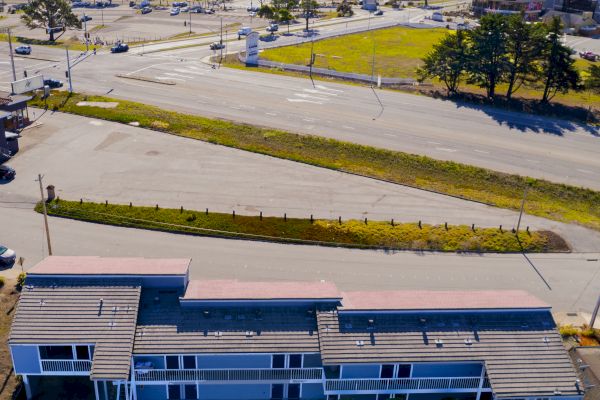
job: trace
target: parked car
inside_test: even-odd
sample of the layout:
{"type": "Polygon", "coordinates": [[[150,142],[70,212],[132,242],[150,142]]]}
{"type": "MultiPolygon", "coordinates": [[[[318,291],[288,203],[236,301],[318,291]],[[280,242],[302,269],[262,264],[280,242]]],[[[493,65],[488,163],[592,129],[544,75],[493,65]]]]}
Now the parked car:
{"type": "Polygon", "coordinates": [[[3,266],[9,266],[7,267],[14,265],[14,264],[16,260],[16,253],[15,251],[8,248],[0,245],[0,265],[3,266]]]}
{"type": "Polygon", "coordinates": [[[219,50],[225,48],[225,45],[223,43],[219,42],[214,42],[210,44],[209,48],[212,50],[219,50]]]}
{"type": "Polygon", "coordinates": [[[594,62],[598,60],[600,57],[600,55],[597,54],[590,51],[586,51],[582,52],[579,52],[579,56],[583,59],[594,62]]]}
{"type": "Polygon", "coordinates": [[[51,78],[48,78],[44,79],[44,85],[49,87],[50,88],[59,88],[63,87],[63,82],[59,80],[51,78]]]}
{"type": "Polygon", "coordinates": [[[136,6],[136,2],[134,1],[130,1],[129,3],[129,7],[134,7],[136,6]]]}
{"type": "Polygon", "coordinates": [[[143,7],[141,10],[141,14],[147,14],[152,12],[152,8],[150,7],[143,7]]]}
{"type": "Polygon", "coordinates": [[[190,11],[189,7],[185,6],[181,8],[180,7],[180,12],[186,13],[190,11]]]}
{"type": "Polygon", "coordinates": [[[175,16],[179,14],[180,13],[180,9],[178,8],[173,8],[172,10],[171,8],[170,14],[171,16],[175,16]]]}
{"type": "Polygon", "coordinates": [[[249,12],[249,16],[252,17],[254,17],[258,14],[255,12],[249,12]]]}
{"type": "Polygon", "coordinates": [[[123,43],[119,43],[112,47],[111,48],[111,53],[119,53],[126,52],[129,50],[129,46],[127,44],[123,43]]]}
{"type": "Polygon", "coordinates": [[[384,14],[383,10],[380,9],[374,12],[375,17],[376,16],[380,16],[384,14]]]}
{"type": "Polygon", "coordinates": [[[257,12],[259,11],[259,7],[255,6],[249,6],[251,7],[247,7],[247,11],[250,12],[257,12]]]}
{"type": "Polygon", "coordinates": [[[273,23],[268,27],[267,26],[266,31],[272,33],[278,31],[280,25],[273,23]]]}
{"type": "Polygon", "coordinates": [[[238,34],[238,36],[246,36],[252,32],[252,28],[250,27],[243,27],[237,32],[238,34]]]}
{"type": "Polygon", "coordinates": [[[213,14],[216,12],[212,9],[207,9],[209,10],[205,10],[205,14],[213,14]]]}
{"type": "Polygon", "coordinates": [[[91,21],[92,19],[92,17],[88,15],[85,15],[80,18],[81,23],[82,22],[91,21]]]}
{"type": "Polygon", "coordinates": [[[441,12],[434,12],[432,15],[431,19],[434,21],[440,22],[444,22],[444,18],[441,12]]]}
{"type": "Polygon", "coordinates": [[[14,179],[16,175],[16,173],[14,169],[6,165],[0,165],[0,180],[4,180],[6,181],[14,179]]]}
{"type": "Polygon", "coordinates": [[[190,7],[190,12],[195,13],[203,13],[204,11],[202,7],[200,6],[194,6],[190,7]]]}
{"type": "Polygon", "coordinates": [[[23,45],[16,48],[15,51],[16,54],[26,55],[30,55],[31,53],[31,46],[25,45],[23,45]]]}

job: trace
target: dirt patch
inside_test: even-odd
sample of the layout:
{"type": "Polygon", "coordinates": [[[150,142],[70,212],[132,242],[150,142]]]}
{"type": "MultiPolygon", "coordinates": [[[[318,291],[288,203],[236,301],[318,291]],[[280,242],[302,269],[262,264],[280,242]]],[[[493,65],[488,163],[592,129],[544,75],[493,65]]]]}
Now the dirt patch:
{"type": "Polygon", "coordinates": [[[547,238],[547,242],[546,247],[547,248],[553,249],[553,251],[563,251],[565,252],[572,251],[567,243],[561,236],[556,233],[552,231],[539,231],[539,233],[543,235],[547,238]]]}
{"type": "Polygon", "coordinates": [[[6,280],[5,284],[0,290],[0,399],[11,399],[13,394],[20,384],[20,382],[14,373],[12,366],[12,361],[7,341],[10,331],[10,327],[15,310],[16,304],[19,298],[19,293],[15,288],[16,280],[6,280]]]}

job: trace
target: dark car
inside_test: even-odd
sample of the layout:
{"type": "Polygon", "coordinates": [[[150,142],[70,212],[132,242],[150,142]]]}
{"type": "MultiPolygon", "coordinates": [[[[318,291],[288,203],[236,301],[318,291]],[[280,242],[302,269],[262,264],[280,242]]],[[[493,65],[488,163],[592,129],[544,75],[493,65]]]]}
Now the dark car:
{"type": "Polygon", "coordinates": [[[129,7],[133,7],[136,6],[136,2],[134,1],[130,1],[129,3],[129,7]]]}
{"type": "Polygon", "coordinates": [[[15,170],[10,167],[6,165],[0,165],[0,180],[6,180],[6,181],[14,179],[14,178],[16,174],[15,170]]]}
{"type": "Polygon", "coordinates": [[[12,267],[14,264],[16,260],[16,252],[4,246],[0,245],[0,266],[5,267],[12,267]]]}
{"type": "Polygon", "coordinates": [[[217,50],[225,48],[225,45],[222,43],[218,42],[215,42],[211,43],[210,46],[209,46],[211,50],[217,50]]]}
{"type": "Polygon", "coordinates": [[[59,80],[50,78],[46,78],[48,79],[44,79],[44,85],[49,87],[50,88],[59,88],[63,87],[63,82],[59,80]]]}
{"type": "Polygon", "coordinates": [[[27,45],[23,45],[16,48],[15,51],[16,54],[26,55],[30,55],[31,53],[31,47],[27,45]]]}
{"type": "Polygon", "coordinates": [[[87,15],[85,15],[80,18],[81,23],[82,22],[91,21],[92,19],[92,17],[87,15]]]}
{"type": "Polygon", "coordinates": [[[142,7],[141,13],[143,14],[147,14],[152,12],[152,8],[150,7],[144,7],[143,9],[142,7]]]}
{"type": "Polygon", "coordinates": [[[123,43],[118,43],[118,44],[112,47],[111,49],[111,53],[119,53],[126,52],[129,50],[129,46],[127,44],[123,43]]]}

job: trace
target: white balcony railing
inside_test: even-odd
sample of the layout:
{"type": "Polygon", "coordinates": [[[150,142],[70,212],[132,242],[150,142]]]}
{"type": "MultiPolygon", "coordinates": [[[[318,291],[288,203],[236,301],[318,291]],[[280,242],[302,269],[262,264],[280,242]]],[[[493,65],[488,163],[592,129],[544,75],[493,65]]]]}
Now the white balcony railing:
{"type": "MultiPolygon", "coordinates": [[[[478,390],[480,383],[480,377],[442,377],[440,378],[407,378],[385,379],[329,379],[325,381],[325,393],[329,394],[349,392],[356,393],[393,393],[423,391],[423,392],[453,390],[478,390]]],[[[489,382],[485,379],[482,388],[489,388],[489,382]]]]}
{"type": "Polygon", "coordinates": [[[322,368],[299,368],[293,369],[288,369],[181,369],[177,370],[157,369],[135,369],[135,381],[153,382],[173,382],[180,381],[193,382],[197,381],[224,382],[231,383],[229,382],[267,381],[272,382],[276,381],[289,382],[304,382],[311,381],[322,382],[323,378],[323,372],[322,368]]]}
{"type": "Polygon", "coordinates": [[[89,375],[91,368],[92,361],[87,360],[41,360],[42,373],[47,374],[61,375],[61,374],[65,373],[69,375],[89,375]]]}

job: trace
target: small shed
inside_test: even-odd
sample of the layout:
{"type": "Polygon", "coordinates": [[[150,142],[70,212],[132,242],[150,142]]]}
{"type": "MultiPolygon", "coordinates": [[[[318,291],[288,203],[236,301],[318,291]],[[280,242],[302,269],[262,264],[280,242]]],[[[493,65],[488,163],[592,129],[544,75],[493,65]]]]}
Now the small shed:
{"type": "Polygon", "coordinates": [[[5,122],[5,129],[11,131],[19,131],[29,124],[29,118],[27,102],[32,99],[32,96],[11,94],[7,92],[0,91],[0,112],[4,112],[9,114],[5,122]]]}

